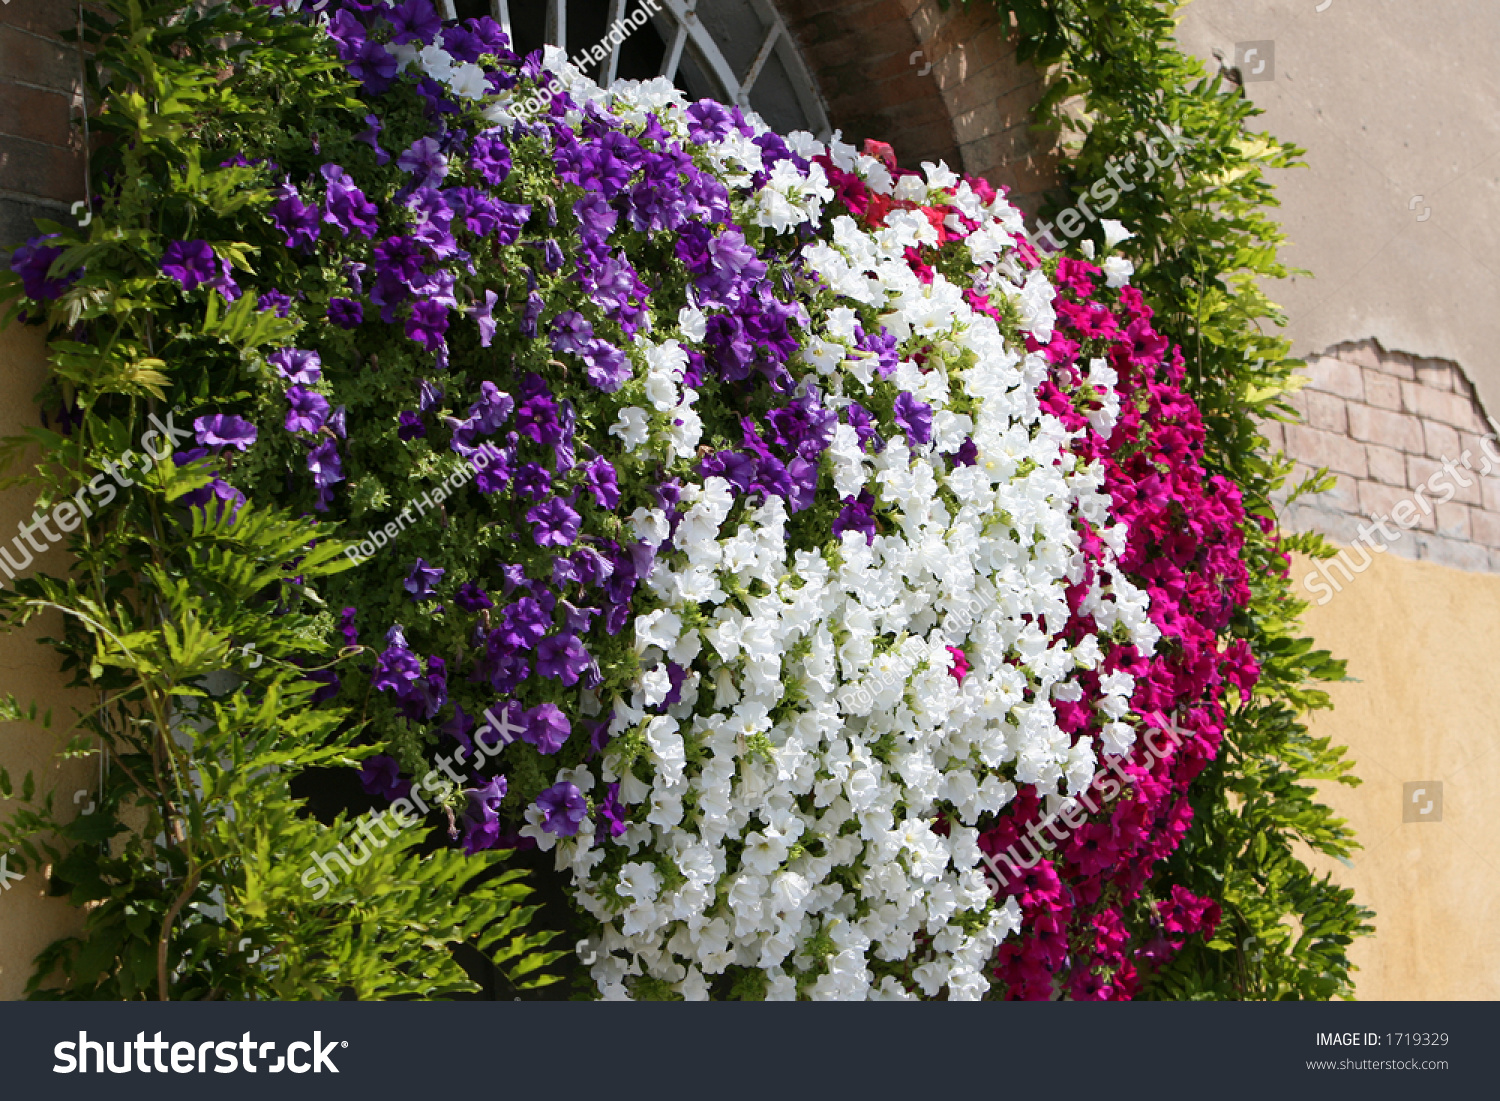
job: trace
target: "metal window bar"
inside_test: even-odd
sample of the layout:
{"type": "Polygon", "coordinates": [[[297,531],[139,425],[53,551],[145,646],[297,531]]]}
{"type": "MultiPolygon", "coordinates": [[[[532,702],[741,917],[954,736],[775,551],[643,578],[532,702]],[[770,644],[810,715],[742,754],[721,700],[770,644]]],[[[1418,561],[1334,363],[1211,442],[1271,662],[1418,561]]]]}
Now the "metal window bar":
{"type": "Polygon", "coordinates": [[[749,106],[749,99],[752,89],[766,62],[769,58],[781,35],[783,27],[779,17],[771,27],[748,71],[740,83],[740,87],[736,99],[741,106],[749,106]]]}
{"type": "Polygon", "coordinates": [[[689,34],[688,19],[694,17],[693,9],[689,6],[684,12],[672,11],[677,20],[673,35],[662,64],[661,76],[675,82],[677,72],[689,34]]]}
{"type": "MultiPolygon", "coordinates": [[[[612,46],[608,57],[604,64],[604,69],[600,82],[602,86],[607,87],[616,80],[619,59],[624,40],[623,37],[612,46]]],[[[625,18],[626,0],[611,0],[608,19],[608,27],[613,28],[625,18]]]]}

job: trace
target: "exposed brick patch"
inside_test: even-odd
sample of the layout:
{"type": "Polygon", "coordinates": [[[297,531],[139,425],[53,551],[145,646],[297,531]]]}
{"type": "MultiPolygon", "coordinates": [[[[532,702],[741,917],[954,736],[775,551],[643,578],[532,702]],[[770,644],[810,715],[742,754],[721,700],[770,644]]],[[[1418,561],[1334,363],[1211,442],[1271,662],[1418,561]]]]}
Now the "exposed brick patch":
{"type": "Polygon", "coordinates": [[[941,6],[938,0],[778,0],[778,5],[825,97],[831,124],[856,146],[871,138],[891,143],[903,165],[915,167],[925,160],[938,161],[1007,189],[1010,200],[1029,213],[1039,208],[1047,192],[1058,185],[1058,166],[1053,143],[1030,130],[1030,110],[1044,92],[1041,73],[1015,59],[1016,43],[993,6],[941,6]]]}
{"type": "Polygon", "coordinates": [[[1288,531],[1316,531],[1348,547],[1364,541],[1404,557],[1433,561],[1463,569],[1500,572],[1500,441],[1469,380],[1456,363],[1387,351],[1373,340],[1338,345],[1308,362],[1309,383],[1291,401],[1302,423],[1263,425],[1271,444],[1296,462],[1293,484],[1313,468],[1326,467],[1338,476],[1338,484],[1330,491],[1282,507],[1282,525],[1288,531]]]}
{"type": "Polygon", "coordinates": [[[62,42],[57,33],[77,21],[76,10],[52,0],[8,0],[0,9],[0,255],[36,232],[33,220],[38,215],[61,221],[67,217],[67,204],[84,196],[81,134],[74,121],[80,116],[81,99],[76,48],[62,42]]]}

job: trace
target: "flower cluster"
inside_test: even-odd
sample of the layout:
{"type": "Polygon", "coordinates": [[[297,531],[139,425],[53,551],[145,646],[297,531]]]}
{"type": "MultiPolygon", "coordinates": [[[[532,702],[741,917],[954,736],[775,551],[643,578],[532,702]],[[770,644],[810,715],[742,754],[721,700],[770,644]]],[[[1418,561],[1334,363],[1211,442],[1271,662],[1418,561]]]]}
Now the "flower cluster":
{"type": "MultiPolygon", "coordinates": [[[[1219,917],[1216,905],[1173,886],[1170,897],[1138,907],[1157,863],[1176,850],[1192,819],[1187,786],[1217,753],[1224,729],[1227,691],[1249,692],[1259,673],[1245,641],[1220,642],[1233,617],[1249,600],[1240,492],[1230,480],[1204,471],[1202,415],[1184,391],[1184,358],[1151,328],[1152,311],[1106,259],[1102,269],[1084,260],[1060,259],[1055,270],[1057,329],[1043,353],[1053,368],[1040,399],[1067,424],[1083,431],[1077,453],[1104,466],[1110,516],[1128,530],[1119,565],[1150,597],[1148,616],[1162,636],[1154,654],[1118,642],[1108,648],[1098,670],[1101,681],[1124,674],[1135,681],[1130,708],[1139,715],[1169,716],[1187,736],[1162,747],[1124,744],[1080,702],[1062,709],[1061,724],[1074,738],[1094,741],[1105,753],[1126,754],[1127,790],[1111,801],[1107,777],[1085,794],[1110,805],[1066,835],[1050,858],[1043,858],[1034,826],[1063,810],[1063,801],[1024,794],[981,839],[989,853],[1020,849],[1024,866],[997,886],[1020,901],[1024,918],[1022,935],[1002,946],[998,972],[1010,997],[1046,999],[1063,989],[1073,998],[1130,998],[1142,964],[1160,964],[1192,933],[1212,933],[1219,917]]],[[[1081,639],[1098,633],[1096,620],[1076,598],[1066,636],[1081,639]]]]}
{"type": "MultiPolygon", "coordinates": [[[[389,548],[319,586],[331,637],[369,655],[319,695],[355,705],[388,752],[366,767],[366,790],[391,799],[423,786],[450,812],[468,850],[531,844],[550,851],[601,951],[591,973],[603,997],[981,998],[998,975],[1006,993],[1030,996],[1066,969],[1075,994],[1128,988],[1123,906],[1182,833],[1181,788],[1214,752],[1225,684],[1254,675],[1247,658],[1217,644],[1243,589],[1232,488],[1204,481],[1200,426],[1123,262],[1042,261],[1024,240],[1019,212],[990,187],[934,165],[902,172],[886,149],[775,133],[741,109],[687,100],[665,79],[598,89],[554,51],[520,60],[490,19],[444,24],[429,0],[276,4],[317,23],[363,93],[361,111],[289,135],[241,135],[228,163],[255,170],[264,225],[255,275],[214,239],[174,241],[161,259],[162,281],[189,302],[246,297],[297,335],[256,362],[225,366],[251,394],[237,413],[198,428],[204,451],[232,449],[234,485],[211,488],[317,511],[349,533],[384,529],[389,548]],[[1132,754],[1144,716],[1185,707],[1201,737],[1101,814],[1113,832],[1107,855],[1043,862],[1049,884],[987,882],[981,857],[1038,814],[1085,792],[1101,759],[1132,754]],[[546,113],[520,119],[505,106],[545,88],[546,113]],[[1078,921],[1099,931],[1094,957],[1074,959],[1078,921]]],[[[1194,899],[1173,897],[1162,928],[1179,937],[1208,920],[1194,899]]],[[[27,279],[48,291],[49,251],[38,241],[22,260],[27,279]]]]}

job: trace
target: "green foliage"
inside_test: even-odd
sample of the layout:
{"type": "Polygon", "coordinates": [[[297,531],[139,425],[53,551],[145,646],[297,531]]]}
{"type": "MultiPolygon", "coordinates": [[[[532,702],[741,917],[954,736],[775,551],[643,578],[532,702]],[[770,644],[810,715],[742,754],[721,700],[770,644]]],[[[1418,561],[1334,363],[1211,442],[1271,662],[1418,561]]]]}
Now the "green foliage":
{"type": "MultiPolygon", "coordinates": [[[[1292,463],[1271,454],[1257,422],[1294,416],[1286,399],[1300,384],[1287,340],[1264,330],[1286,320],[1262,289],[1262,282],[1291,274],[1276,255],[1284,236],[1267,210],[1277,204],[1266,170],[1295,166],[1302,150],[1248,127],[1258,108],[1178,49],[1173,39],[1176,5],[1162,0],[989,0],[1016,23],[1021,56],[1048,70],[1049,88],[1037,111],[1038,124],[1067,133],[1063,168],[1066,193],[1041,214],[1047,219],[1082,199],[1136,234],[1121,247],[1138,269],[1132,281],[1156,312],[1156,328],[1185,352],[1191,392],[1205,415],[1209,468],[1240,485],[1251,520],[1246,533],[1254,599],[1232,631],[1249,641],[1263,671],[1254,693],[1234,708],[1219,759],[1193,783],[1194,825],[1162,877],[1219,902],[1225,917],[1212,943],[1192,943],[1168,966],[1145,982],[1145,996],[1164,998],[1324,999],[1353,996],[1347,946],[1370,931],[1370,911],[1305,863],[1308,848],[1345,861],[1357,844],[1346,824],[1319,801],[1314,782],[1358,783],[1342,748],[1310,735],[1303,716],[1331,704],[1318,683],[1344,679],[1344,665],[1299,635],[1303,603],[1293,596],[1285,550],[1325,556],[1333,551],[1318,536],[1281,537],[1275,534],[1273,494],[1284,490],[1292,463]],[[1160,171],[1146,170],[1146,142],[1154,138],[1164,161],[1164,130],[1182,132],[1181,151],[1160,171]],[[1100,186],[1114,168],[1131,188],[1100,186]]],[[[1321,473],[1296,492],[1327,488],[1321,473]]]]}
{"type": "MultiPolygon", "coordinates": [[[[12,631],[44,616],[62,632],[47,640],[91,705],[79,711],[62,757],[101,756],[102,788],[84,814],[27,776],[19,789],[0,771],[0,798],[11,804],[0,835],[20,873],[49,868],[52,885],[86,913],[82,932],[44,949],[28,988],[37,999],[279,999],[439,997],[476,989],[449,948],[465,944],[490,959],[517,992],[549,985],[553,933],[535,931],[529,888],[499,853],[467,858],[420,822],[395,830],[345,820],[321,825],[291,787],[309,769],[355,766],[374,750],[356,743],[364,727],[345,707],[310,707],[319,679],[355,653],[329,653],[327,618],[314,586],[350,566],[329,527],[282,511],[220,502],[188,507],[210,478],[195,465],[179,468],[145,434],[162,421],[179,426],[234,395],[210,388],[205,362],[245,362],[258,347],[286,340],[290,326],[245,298],[231,306],[216,294],[186,303],[158,268],[167,241],[202,235],[241,269],[255,262],[255,249],[234,238],[235,215],[269,198],[256,172],[232,165],[206,168],[205,134],[217,127],[263,123],[267,87],[295,88],[299,104],[335,111],[355,106],[348,83],[310,42],[308,29],[260,10],[115,0],[111,22],[87,12],[93,102],[103,105],[97,125],[113,139],[103,160],[119,185],[87,230],[43,226],[61,235],[57,272],[83,271],[50,311],[53,374],[39,401],[75,413],[66,435],[35,428],[2,444],[10,482],[36,488],[40,516],[70,501],[83,518],[65,538],[76,564],[65,577],[32,569],[0,596],[0,622],[12,631]]],[[[38,721],[36,706],[0,700],[0,722],[38,721]]],[[[17,281],[6,273],[0,303],[19,296],[17,281]]]]}

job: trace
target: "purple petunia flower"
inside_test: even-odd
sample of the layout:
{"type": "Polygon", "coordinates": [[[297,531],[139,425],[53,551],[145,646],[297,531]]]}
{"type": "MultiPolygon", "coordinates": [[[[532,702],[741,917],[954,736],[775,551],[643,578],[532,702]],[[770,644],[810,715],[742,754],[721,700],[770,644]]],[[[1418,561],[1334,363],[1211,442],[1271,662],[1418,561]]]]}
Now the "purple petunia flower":
{"type": "Polygon", "coordinates": [[[278,371],[282,378],[287,381],[303,385],[309,385],[318,381],[321,377],[321,361],[318,352],[311,350],[284,348],[267,355],[267,363],[278,371]]]}
{"type": "Polygon", "coordinates": [[[540,500],[550,493],[552,478],[550,472],[539,464],[531,462],[521,463],[513,475],[513,485],[516,493],[532,500],[540,500]]]}
{"type": "Polygon", "coordinates": [[[835,538],[841,537],[844,532],[850,530],[861,532],[866,535],[867,544],[872,544],[876,533],[876,525],[873,512],[874,498],[867,488],[861,491],[858,497],[848,501],[833,523],[832,532],[835,538]]]}
{"type": "Polygon", "coordinates": [[[442,30],[442,21],[430,0],[405,0],[390,11],[388,16],[393,28],[392,44],[399,45],[415,41],[425,45],[432,42],[442,30]]]}
{"type": "Polygon", "coordinates": [[[302,202],[298,189],[288,181],[277,187],[272,193],[277,198],[268,211],[269,219],[283,235],[286,247],[293,249],[311,250],[316,243],[320,233],[320,221],[318,211],[302,202]]]}
{"type": "Polygon", "coordinates": [[[341,297],[337,297],[330,300],[327,310],[327,318],[329,322],[345,330],[352,330],[363,322],[363,311],[361,303],[352,299],[341,297]]]}
{"type": "Polygon", "coordinates": [[[164,274],[174,279],[187,291],[195,290],[200,284],[212,282],[221,275],[221,262],[206,240],[197,239],[189,241],[174,241],[168,244],[164,252],[161,267],[164,274]]]}
{"type": "Polygon", "coordinates": [[[596,339],[588,341],[582,354],[586,373],[590,383],[603,392],[610,393],[617,391],[629,379],[631,372],[630,361],[622,350],[603,340],[596,339]]]}
{"type": "Polygon", "coordinates": [[[612,464],[602,455],[582,464],[586,487],[600,507],[612,510],[618,505],[621,498],[617,474],[612,464]]]}
{"type": "Polygon", "coordinates": [[[896,422],[902,429],[910,441],[918,445],[924,445],[930,442],[932,435],[932,411],[930,406],[916,398],[908,392],[904,391],[897,396],[894,405],[894,415],[896,422]]]}
{"type": "Polygon", "coordinates": [[[464,610],[473,613],[494,607],[494,603],[483,589],[473,582],[465,582],[459,588],[454,598],[456,604],[464,610]]]}
{"type": "Polygon", "coordinates": [[[555,352],[581,353],[594,336],[591,323],[577,311],[569,310],[560,313],[554,318],[551,324],[550,344],[555,352]]]}
{"type": "Polygon", "coordinates": [[[327,185],[327,195],[324,208],[323,221],[336,227],[346,234],[357,232],[368,238],[373,237],[378,228],[378,210],[364,195],[341,166],[327,163],[320,169],[327,185]]]}
{"type": "Polygon", "coordinates": [[[367,114],[364,119],[368,127],[356,136],[356,140],[363,142],[369,145],[375,153],[377,165],[382,166],[389,162],[390,156],[379,144],[378,139],[383,127],[379,117],[373,114],[367,114]]]}
{"type": "Polygon", "coordinates": [[[307,460],[308,469],[314,475],[314,482],[319,491],[318,499],[315,503],[316,511],[326,511],[333,498],[331,486],[344,480],[341,460],[334,439],[325,439],[310,451],[307,460]]]}
{"type": "Polygon", "coordinates": [[[388,646],[379,656],[371,679],[371,687],[378,691],[391,691],[401,694],[407,692],[422,674],[420,661],[407,647],[404,637],[399,627],[393,627],[387,636],[388,646]]]}
{"type": "Polygon", "coordinates": [[[609,784],[604,800],[597,807],[596,825],[606,825],[608,835],[612,838],[618,837],[625,832],[627,825],[624,818],[625,809],[618,799],[619,782],[609,784]]]}
{"type": "Polygon", "coordinates": [[[442,154],[438,141],[430,136],[416,139],[400,156],[397,162],[399,168],[415,177],[414,186],[418,188],[438,186],[447,174],[448,168],[446,157],[442,154]]]}
{"type": "Polygon", "coordinates": [[[493,848],[499,839],[500,833],[499,810],[508,791],[508,780],[502,776],[496,776],[480,787],[465,791],[469,803],[464,811],[465,831],[463,842],[465,854],[470,855],[493,848]]]}
{"type": "Polygon", "coordinates": [[[289,315],[292,299],[287,295],[274,287],[258,293],[256,307],[259,312],[275,311],[276,315],[281,318],[285,318],[289,315]]]}
{"type": "Polygon", "coordinates": [[[503,140],[501,129],[490,129],[476,136],[471,146],[470,163],[490,187],[499,187],[512,171],[512,161],[508,147],[503,140]]]}
{"type": "Polygon", "coordinates": [[[445,569],[428,565],[425,560],[419,557],[405,581],[404,587],[415,603],[431,599],[435,596],[435,586],[446,573],[445,569]]]}
{"type": "Polygon", "coordinates": [[[420,385],[418,409],[423,412],[430,412],[438,407],[443,399],[443,392],[429,381],[423,380],[420,385]]]}
{"type": "Polygon", "coordinates": [[[735,129],[733,117],[728,108],[712,100],[704,99],[689,106],[685,113],[688,119],[689,136],[694,143],[717,142],[724,140],[735,129]]]}
{"type": "Polygon", "coordinates": [[[388,89],[398,70],[398,62],[395,56],[381,44],[372,40],[363,40],[346,60],[346,66],[350,74],[363,83],[367,92],[378,96],[388,89]]]}
{"type": "Polygon", "coordinates": [[[258,433],[256,427],[238,416],[221,414],[198,418],[193,422],[197,441],[200,445],[217,449],[230,446],[243,452],[256,441],[258,433]]]}
{"type": "Polygon", "coordinates": [[[855,429],[856,435],[862,450],[869,451],[867,445],[871,440],[875,441],[875,452],[879,453],[883,448],[883,444],[874,425],[874,418],[859,402],[851,402],[844,411],[848,424],[855,429]]]}
{"type": "Polygon", "coordinates": [[[574,836],[587,813],[587,804],[583,795],[575,785],[564,782],[553,785],[538,796],[535,806],[542,812],[542,826],[546,831],[560,837],[574,836]]]}
{"type": "Polygon", "coordinates": [[[445,344],[445,335],[449,322],[449,310],[444,306],[434,301],[420,301],[413,306],[411,315],[405,323],[405,332],[408,337],[433,352],[445,344]]]}
{"type": "Polygon", "coordinates": [[[411,411],[401,411],[398,415],[398,438],[403,441],[408,441],[415,438],[421,438],[427,436],[427,429],[419,414],[411,411]]]}
{"type": "Polygon", "coordinates": [[[531,291],[518,324],[518,331],[520,335],[529,339],[537,337],[537,322],[545,307],[545,303],[540,294],[531,291]]]}
{"type": "Polygon", "coordinates": [[[481,347],[491,347],[497,326],[492,311],[499,300],[497,293],[486,289],[483,303],[477,303],[469,309],[468,316],[476,322],[479,328],[481,347]]]}
{"type": "Polygon", "coordinates": [[[60,278],[51,278],[48,274],[52,265],[64,252],[63,248],[47,246],[42,242],[58,238],[56,234],[31,237],[25,243],[14,250],[9,268],[21,277],[25,294],[30,298],[39,301],[56,300],[82,273],[74,272],[60,278]]]}
{"type": "Polygon", "coordinates": [[[564,547],[572,545],[579,533],[581,521],[580,515],[561,498],[554,498],[530,508],[526,514],[526,519],[534,526],[533,534],[536,544],[543,547],[549,546],[564,547]]]}
{"type": "Polygon", "coordinates": [[[367,794],[382,797],[390,801],[406,797],[411,792],[411,782],[401,778],[399,764],[393,757],[382,754],[366,759],[361,769],[361,785],[367,794]]]}
{"type": "Polygon", "coordinates": [[[614,231],[618,223],[619,215],[602,195],[596,192],[590,192],[573,204],[573,211],[579,222],[580,235],[586,247],[603,245],[614,231]]]}
{"type": "Polygon", "coordinates": [[[570,687],[578,682],[579,678],[590,665],[592,658],[576,637],[566,633],[544,638],[537,649],[537,669],[543,676],[561,680],[564,685],[570,687]]]}
{"type": "Polygon", "coordinates": [[[545,754],[552,754],[561,749],[571,735],[571,727],[568,719],[555,704],[545,703],[533,708],[525,713],[521,738],[545,754]]]}
{"type": "Polygon", "coordinates": [[[353,647],[359,644],[358,631],[354,622],[358,610],[354,607],[346,607],[342,609],[339,629],[344,638],[346,646],[353,647]]]}
{"type": "Polygon", "coordinates": [[[329,405],[327,399],[319,393],[294,385],[287,390],[286,394],[290,407],[285,419],[285,430],[289,432],[315,432],[322,428],[326,422],[329,411],[329,405]]]}

